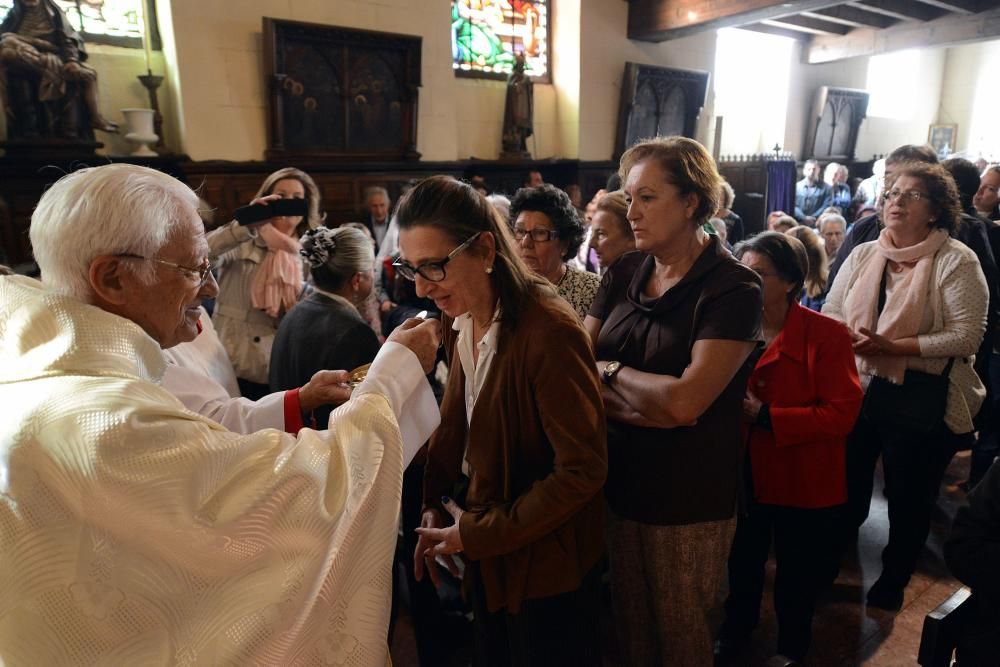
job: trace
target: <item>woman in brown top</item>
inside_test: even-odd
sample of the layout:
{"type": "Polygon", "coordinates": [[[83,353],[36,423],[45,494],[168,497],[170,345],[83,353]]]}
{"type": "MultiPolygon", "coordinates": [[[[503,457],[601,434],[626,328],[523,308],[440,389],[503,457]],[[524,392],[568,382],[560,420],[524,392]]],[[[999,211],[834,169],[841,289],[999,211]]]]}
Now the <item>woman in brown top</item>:
{"type": "Polygon", "coordinates": [[[623,155],[620,170],[629,204],[628,216],[639,252],[625,255],[607,271],[585,324],[595,344],[608,422],[609,472],[605,491],[609,506],[609,535],[612,587],[616,624],[628,666],[679,665],[694,667],[713,665],[712,634],[708,619],[720,585],[735,528],[742,401],[749,371],[748,357],[759,340],[762,302],[759,276],[736,261],[715,236],[707,235],[701,227],[718,207],[719,177],[711,156],[695,140],[673,137],[639,143],[623,155]]]}
{"type": "Polygon", "coordinates": [[[414,280],[418,297],[433,299],[443,318],[450,373],[441,408],[442,423],[429,443],[425,473],[422,525],[415,555],[415,576],[421,579],[425,569],[438,582],[436,558],[443,557],[456,574],[452,555],[461,554],[465,558],[464,588],[474,610],[475,665],[600,665],[598,562],[604,550],[602,489],[607,471],[604,412],[590,344],[577,316],[546,281],[534,276],[519,257],[509,228],[481,194],[450,177],[439,176],[425,179],[402,198],[397,209],[400,255],[395,265],[402,276],[414,280]],[[455,492],[468,480],[464,500],[455,492]]]}

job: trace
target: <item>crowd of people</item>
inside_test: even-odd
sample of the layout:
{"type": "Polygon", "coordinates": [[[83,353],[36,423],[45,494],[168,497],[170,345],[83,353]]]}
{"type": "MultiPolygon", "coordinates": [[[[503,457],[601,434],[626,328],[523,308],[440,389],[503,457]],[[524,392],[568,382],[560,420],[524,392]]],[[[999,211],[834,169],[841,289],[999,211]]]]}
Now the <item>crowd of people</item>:
{"type": "Polygon", "coordinates": [[[898,611],[925,543],[944,471],[958,449],[973,448],[972,505],[960,515],[947,557],[957,575],[974,587],[981,614],[963,664],[997,653],[997,579],[980,554],[1000,541],[995,375],[999,167],[981,171],[960,158],[942,164],[928,147],[902,146],[887,157],[878,178],[851,191],[845,166],[806,161],[792,214],[770,211],[766,221],[745,221],[733,210],[735,194],[704,147],[689,138],[644,140],[626,151],[610,184],[584,206],[578,189],[546,185],[538,172],[508,199],[485,184],[440,175],[409,183],[394,206],[385,187],[370,188],[358,224],[335,224],[323,216],[319,191],[307,173],[290,167],[269,175],[250,204],[265,208],[282,199],[304,199],[306,214],[204,228],[195,192],[167,175],[139,166],[107,165],[68,174],[42,195],[29,231],[41,278],[0,277],[0,397],[8,407],[0,471],[0,572],[7,583],[0,618],[0,663],[386,664],[387,638],[404,570],[421,664],[447,664],[446,592],[461,588],[458,617],[475,665],[601,665],[605,585],[622,665],[740,665],[761,615],[766,562],[774,549],[778,661],[797,665],[809,659],[813,613],[868,516],[877,462],[881,457],[890,519],[880,575],[865,597],[866,607],[898,611]]]}

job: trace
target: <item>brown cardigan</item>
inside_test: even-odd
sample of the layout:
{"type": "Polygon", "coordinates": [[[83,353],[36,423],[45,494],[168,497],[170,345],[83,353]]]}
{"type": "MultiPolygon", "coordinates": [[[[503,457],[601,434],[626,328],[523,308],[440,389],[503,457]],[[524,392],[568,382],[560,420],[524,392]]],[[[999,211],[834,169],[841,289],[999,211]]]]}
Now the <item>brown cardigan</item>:
{"type": "MultiPolygon", "coordinates": [[[[604,553],[602,488],[607,473],[606,426],[599,381],[588,337],[568,304],[549,291],[526,304],[515,329],[502,328],[490,370],[473,411],[468,457],[472,471],[460,528],[466,558],[478,561],[489,610],[519,611],[522,600],[546,597],[575,590],[604,553]]],[[[424,483],[424,505],[441,510],[440,496],[450,495],[459,475],[468,431],[465,404],[465,380],[455,347],[457,335],[449,318],[444,318],[445,348],[453,362],[441,408],[442,422],[429,443],[424,483]]]]}

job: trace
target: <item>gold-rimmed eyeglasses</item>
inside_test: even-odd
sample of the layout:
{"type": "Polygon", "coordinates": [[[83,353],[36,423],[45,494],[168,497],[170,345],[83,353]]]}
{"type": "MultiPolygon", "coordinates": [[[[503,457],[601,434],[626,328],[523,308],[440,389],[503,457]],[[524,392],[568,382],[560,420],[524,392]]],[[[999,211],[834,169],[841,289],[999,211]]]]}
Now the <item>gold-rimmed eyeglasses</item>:
{"type": "Polygon", "coordinates": [[[154,257],[148,257],[136,254],[126,253],[120,253],[115,256],[118,257],[141,260],[158,263],[172,268],[188,275],[193,279],[197,279],[200,285],[204,285],[208,280],[214,267],[210,260],[206,259],[200,267],[190,267],[166,260],[154,257]]]}

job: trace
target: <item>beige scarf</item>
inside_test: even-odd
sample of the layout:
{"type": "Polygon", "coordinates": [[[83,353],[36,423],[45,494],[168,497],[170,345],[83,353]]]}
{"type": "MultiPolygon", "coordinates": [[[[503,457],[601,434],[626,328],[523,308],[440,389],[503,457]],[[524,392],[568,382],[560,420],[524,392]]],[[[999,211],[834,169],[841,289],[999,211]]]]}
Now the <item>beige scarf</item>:
{"type": "MultiPolygon", "coordinates": [[[[853,332],[865,327],[893,341],[918,335],[927,301],[935,255],[950,236],[944,229],[935,229],[920,243],[904,248],[896,247],[891,229],[885,228],[881,232],[877,242],[877,252],[863,268],[845,300],[846,323],[853,332]],[[887,298],[881,316],[877,313],[880,282],[888,260],[903,264],[912,264],[913,268],[904,274],[887,298]]],[[[860,372],[885,378],[897,384],[902,384],[906,368],[906,357],[895,355],[858,356],[860,372]]]]}
{"type": "Polygon", "coordinates": [[[295,305],[302,290],[302,262],[299,252],[301,245],[296,239],[283,233],[270,224],[265,224],[258,229],[258,233],[268,246],[267,254],[255,273],[251,286],[251,303],[254,308],[263,310],[272,317],[277,317],[282,311],[286,311],[295,305]]]}

